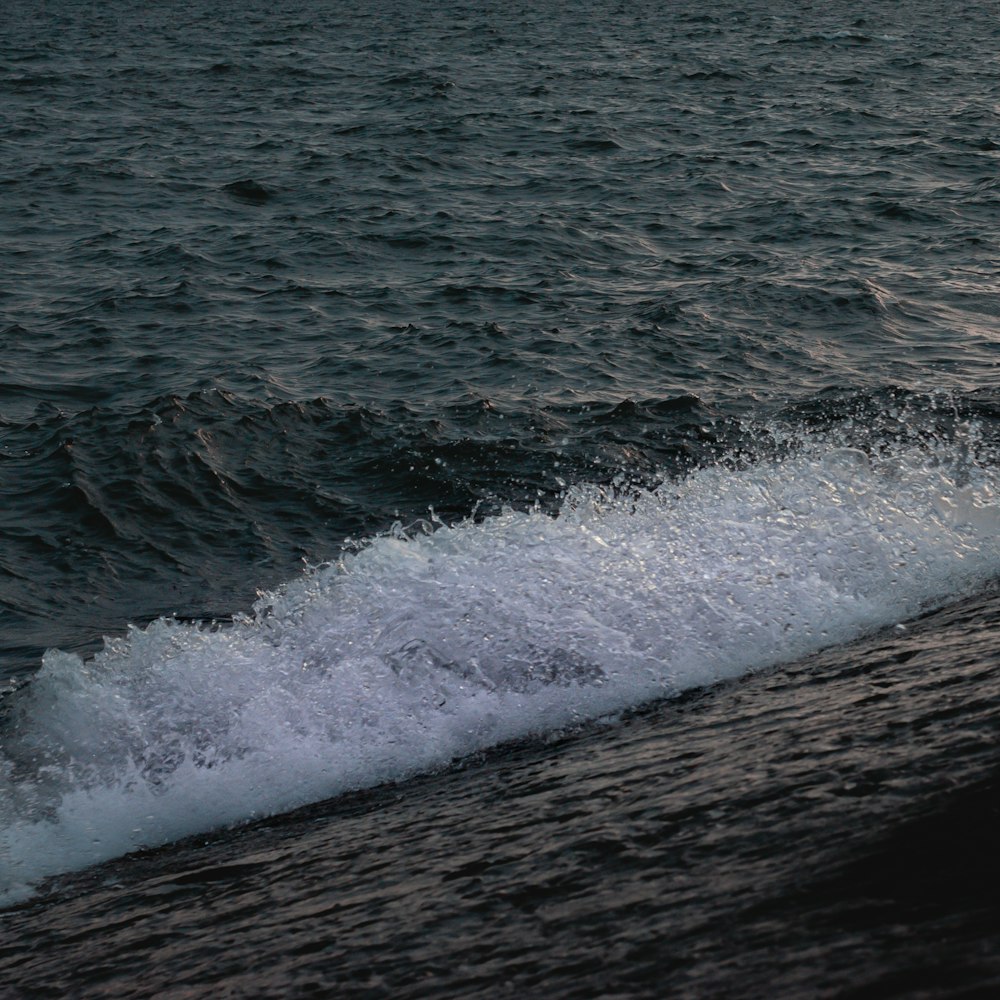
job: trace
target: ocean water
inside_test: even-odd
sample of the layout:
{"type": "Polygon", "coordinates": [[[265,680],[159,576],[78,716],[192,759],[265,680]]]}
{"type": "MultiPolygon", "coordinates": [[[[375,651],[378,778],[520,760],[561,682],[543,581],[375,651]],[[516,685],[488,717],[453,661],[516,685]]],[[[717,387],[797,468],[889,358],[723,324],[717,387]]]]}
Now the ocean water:
{"type": "Polygon", "coordinates": [[[0,10],[0,996],[70,996],[991,996],[999,988],[1000,540],[1000,33],[993,4],[710,2],[702,5],[387,1],[358,8],[328,0],[249,3],[28,0],[0,10]]]}

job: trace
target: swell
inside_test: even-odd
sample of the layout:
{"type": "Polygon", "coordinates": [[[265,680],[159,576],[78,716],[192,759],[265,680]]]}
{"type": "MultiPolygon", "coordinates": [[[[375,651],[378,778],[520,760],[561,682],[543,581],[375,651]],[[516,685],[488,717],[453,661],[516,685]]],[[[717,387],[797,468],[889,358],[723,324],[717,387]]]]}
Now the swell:
{"type": "MultiPolygon", "coordinates": [[[[252,600],[256,589],[292,575],[305,557],[314,562],[336,556],[345,537],[362,536],[426,515],[430,506],[449,520],[467,515],[477,504],[552,502],[564,484],[595,468],[572,424],[588,423],[572,414],[506,411],[475,395],[431,415],[401,403],[392,409],[337,403],[328,398],[263,402],[240,394],[210,391],[166,396],[140,407],[89,406],[78,398],[76,412],[48,404],[36,407],[30,419],[0,421],[0,492],[5,502],[0,563],[4,572],[3,603],[21,624],[5,645],[6,673],[32,668],[48,645],[82,649],[128,620],[144,622],[166,613],[199,618],[223,616],[252,600]]],[[[698,423],[698,404],[692,399],[686,421],[698,423]]],[[[617,445],[608,433],[607,460],[613,461],[617,445]]],[[[595,407],[593,426],[611,407],[595,407]]]]}
{"type": "Polygon", "coordinates": [[[689,395],[619,401],[595,398],[559,405],[486,397],[461,388],[430,411],[418,404],[364,405],[327,398],[268,400],[217,390],[162,396],[146,405],[121,406],[39,405],[28,419],[0,419],[0,491],[6,506],[0,529],[1,600],[11,621],[2,669],[7,676],[32,671],[48,646],[94,651],[105,634],[119,633],[125,622],[145,623],[165,614],[194,619],[224,618],[252,601],[257,591],[293,577],[304,559],[312,564],[339,557],[345,539],[366,537],[434,514],[446,523],[498,513],[503,507],[557,509],[565,489],[580,483],[648,486],[717,462],[739,463],[780,455],[799,431],[829,433],[845,444],[856,444],[858,427],[870,426],[886,442],[906,443],[955,434],[957,427],[975,422],[981,451],[994,450],[1000,430],[996,402],[990,394],[932,397],[888,389],[873,393],[830,392],[775,409],[717,408],[689,395]]]}

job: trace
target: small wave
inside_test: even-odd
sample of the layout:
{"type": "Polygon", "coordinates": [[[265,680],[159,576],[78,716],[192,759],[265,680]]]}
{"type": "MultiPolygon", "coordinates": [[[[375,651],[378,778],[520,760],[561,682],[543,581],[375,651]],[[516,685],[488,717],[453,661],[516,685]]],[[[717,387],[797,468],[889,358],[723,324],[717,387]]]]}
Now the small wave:
{"type": "Polygon", "coordinates": [[[881,444],[867,448],[789,441],[785,457],[713,466],[650,489],[583,487],[569,489],[558,512],[512,511],[449,526],[428,520],[392,531],[260,599],[251,613],[222,628],[163,619],[111,641],[91,660],[51,650],[33,681],[8,696],[0,766],[0,848],[5,858],[0,898],[8,904],[31,894],[40,879],[202,831],[273,814],[353,789],[404,778],[505,741],[554,731],[691,688],[792,659],[894,623],[986,585],[1000,570],[1000,479],[978,461],[972,441],[881,444]]]}
{"type": "Polygon", "coordinates": [[[261,205],[266,203],[272,199],[273,193],[263,185],[251,178],[247,178],[227,184],[222,189],[236,200],[249,204],[261,205]]]}

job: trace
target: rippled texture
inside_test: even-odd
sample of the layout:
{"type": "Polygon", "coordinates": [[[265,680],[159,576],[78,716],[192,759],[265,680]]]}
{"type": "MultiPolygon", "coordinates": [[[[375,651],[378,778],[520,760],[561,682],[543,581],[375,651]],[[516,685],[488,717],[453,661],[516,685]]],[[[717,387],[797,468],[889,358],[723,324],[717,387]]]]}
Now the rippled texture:
{"type": "Polygon", "coordinates": [[[298,10],[248,6],[235,26],[225,7],[164,3],[145,13],[68,4],[44,40],[37,39],[29,5],[19,5],[2,64],[6,146],[3,274],[10,388],[26,400],[104,402],[134,395],[143,380],[181,394],[214,386],[302,399],[330,392],[355,403],[418,397],[439,406],[472,394],[522,400],[527,389],[546,400],[647,394],[651,378],[665,391],[772,395],[776,367],[807,389],[872,380],[968,387],[996,360],[993,317],[997,151],[992,7],[923,4],[803,12],[793,5],[711,5],[695,14],[639,4],[563,17],[549,5],[518,9],[452,6],[430,19],[424,5],[383,4],[350,14],[329,3],[298,10]],[[58,349],[72,336],[72,357],[58,349]]]}
{"type": "Polygon", "coordinates": [[[102,630],[165,613],[223,615],[249,599],[245,570],[226,571],[249,551],[256,586],[287,579],[299,557],[329,558],[344,534],[366,533],[435,505],[466,514],[472,498],[555,490],[566,472],[555,468],[562,440],[581,440],[608,476],[683,448],[673,421],[614,420],[593,435],[562,415],[697,395],[691,434],[717,410],[743,412],[756,401],[844,387],[971,391],[995,377],[996,131],[990,7],[943,8],[933,3],[805,13],[790,5],[712,5],[696,13],[641,5],[562,16],[556,8],[445,7],[431,19],[422,5],[386,4],[351,13],[331,4],[246,6],[235,24],[224,6],[163,3],[148,11],[62,2],[39,22],[30,3],[8,11],[0,74],[3,137],[0,278],[2,425],[12,573],[35,580],[13,588],[12,668],[27,667],[48,643],[84,647],[102,630]],[[46,599],[82,571],[99,606],[77,623],[46,599]],[[51,514],[43,531],[24,526],[17,503],[26,495],[51,514]],[[154,516],[168,533],[150,540],[154,516]]]}
{"type": "Polygon", "coordinates": [[[997,880],[995,602],[1000,382],[997,377],[998,29],[991,4],[835,4],[573,5],[260,3],[160,2],[150,8],[57,0],[11,4],[0,16],[0,670],[0,885],[8,900],[41,894],[5,913],[0,973],[11,989],[120,995],[332,991],[340,995],[644,994],[849,991],[880,996],[991,989],[998,930],[981,888],[997,880]],[[246,831],[209,832],[384,780],[404,783],[246,831]],[[45,883],[41,878],[190,834],[198,840],[45,883]]]}

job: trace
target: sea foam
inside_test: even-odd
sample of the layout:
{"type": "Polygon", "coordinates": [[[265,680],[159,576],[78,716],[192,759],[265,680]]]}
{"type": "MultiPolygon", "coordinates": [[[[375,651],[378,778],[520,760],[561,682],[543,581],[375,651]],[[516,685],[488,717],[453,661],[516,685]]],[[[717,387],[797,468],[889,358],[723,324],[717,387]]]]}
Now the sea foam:
{"type": "Polygon", "coordinates": [[[349,790],[401,779],[508,740],[551,732],[671,694],[795,658],[908,618],[987,584],[1000,570],[1000,491],[995,473],[967,459],[951,461],[946,448],[886,448],[876,457],[852,448],[813,445],[785,457],[740,468],[718,465],[648,490],[572,487],[555,516],[535,509],[411,531],[399,528],[267,595],[248,614],[221,628],[163,620],[111,640],[90,660],[51,650],[31,683],[9,696],[0,764],[0,902],[7,905],[29,896],[41,879],[202,831],[281,812],[349,790]]]}

